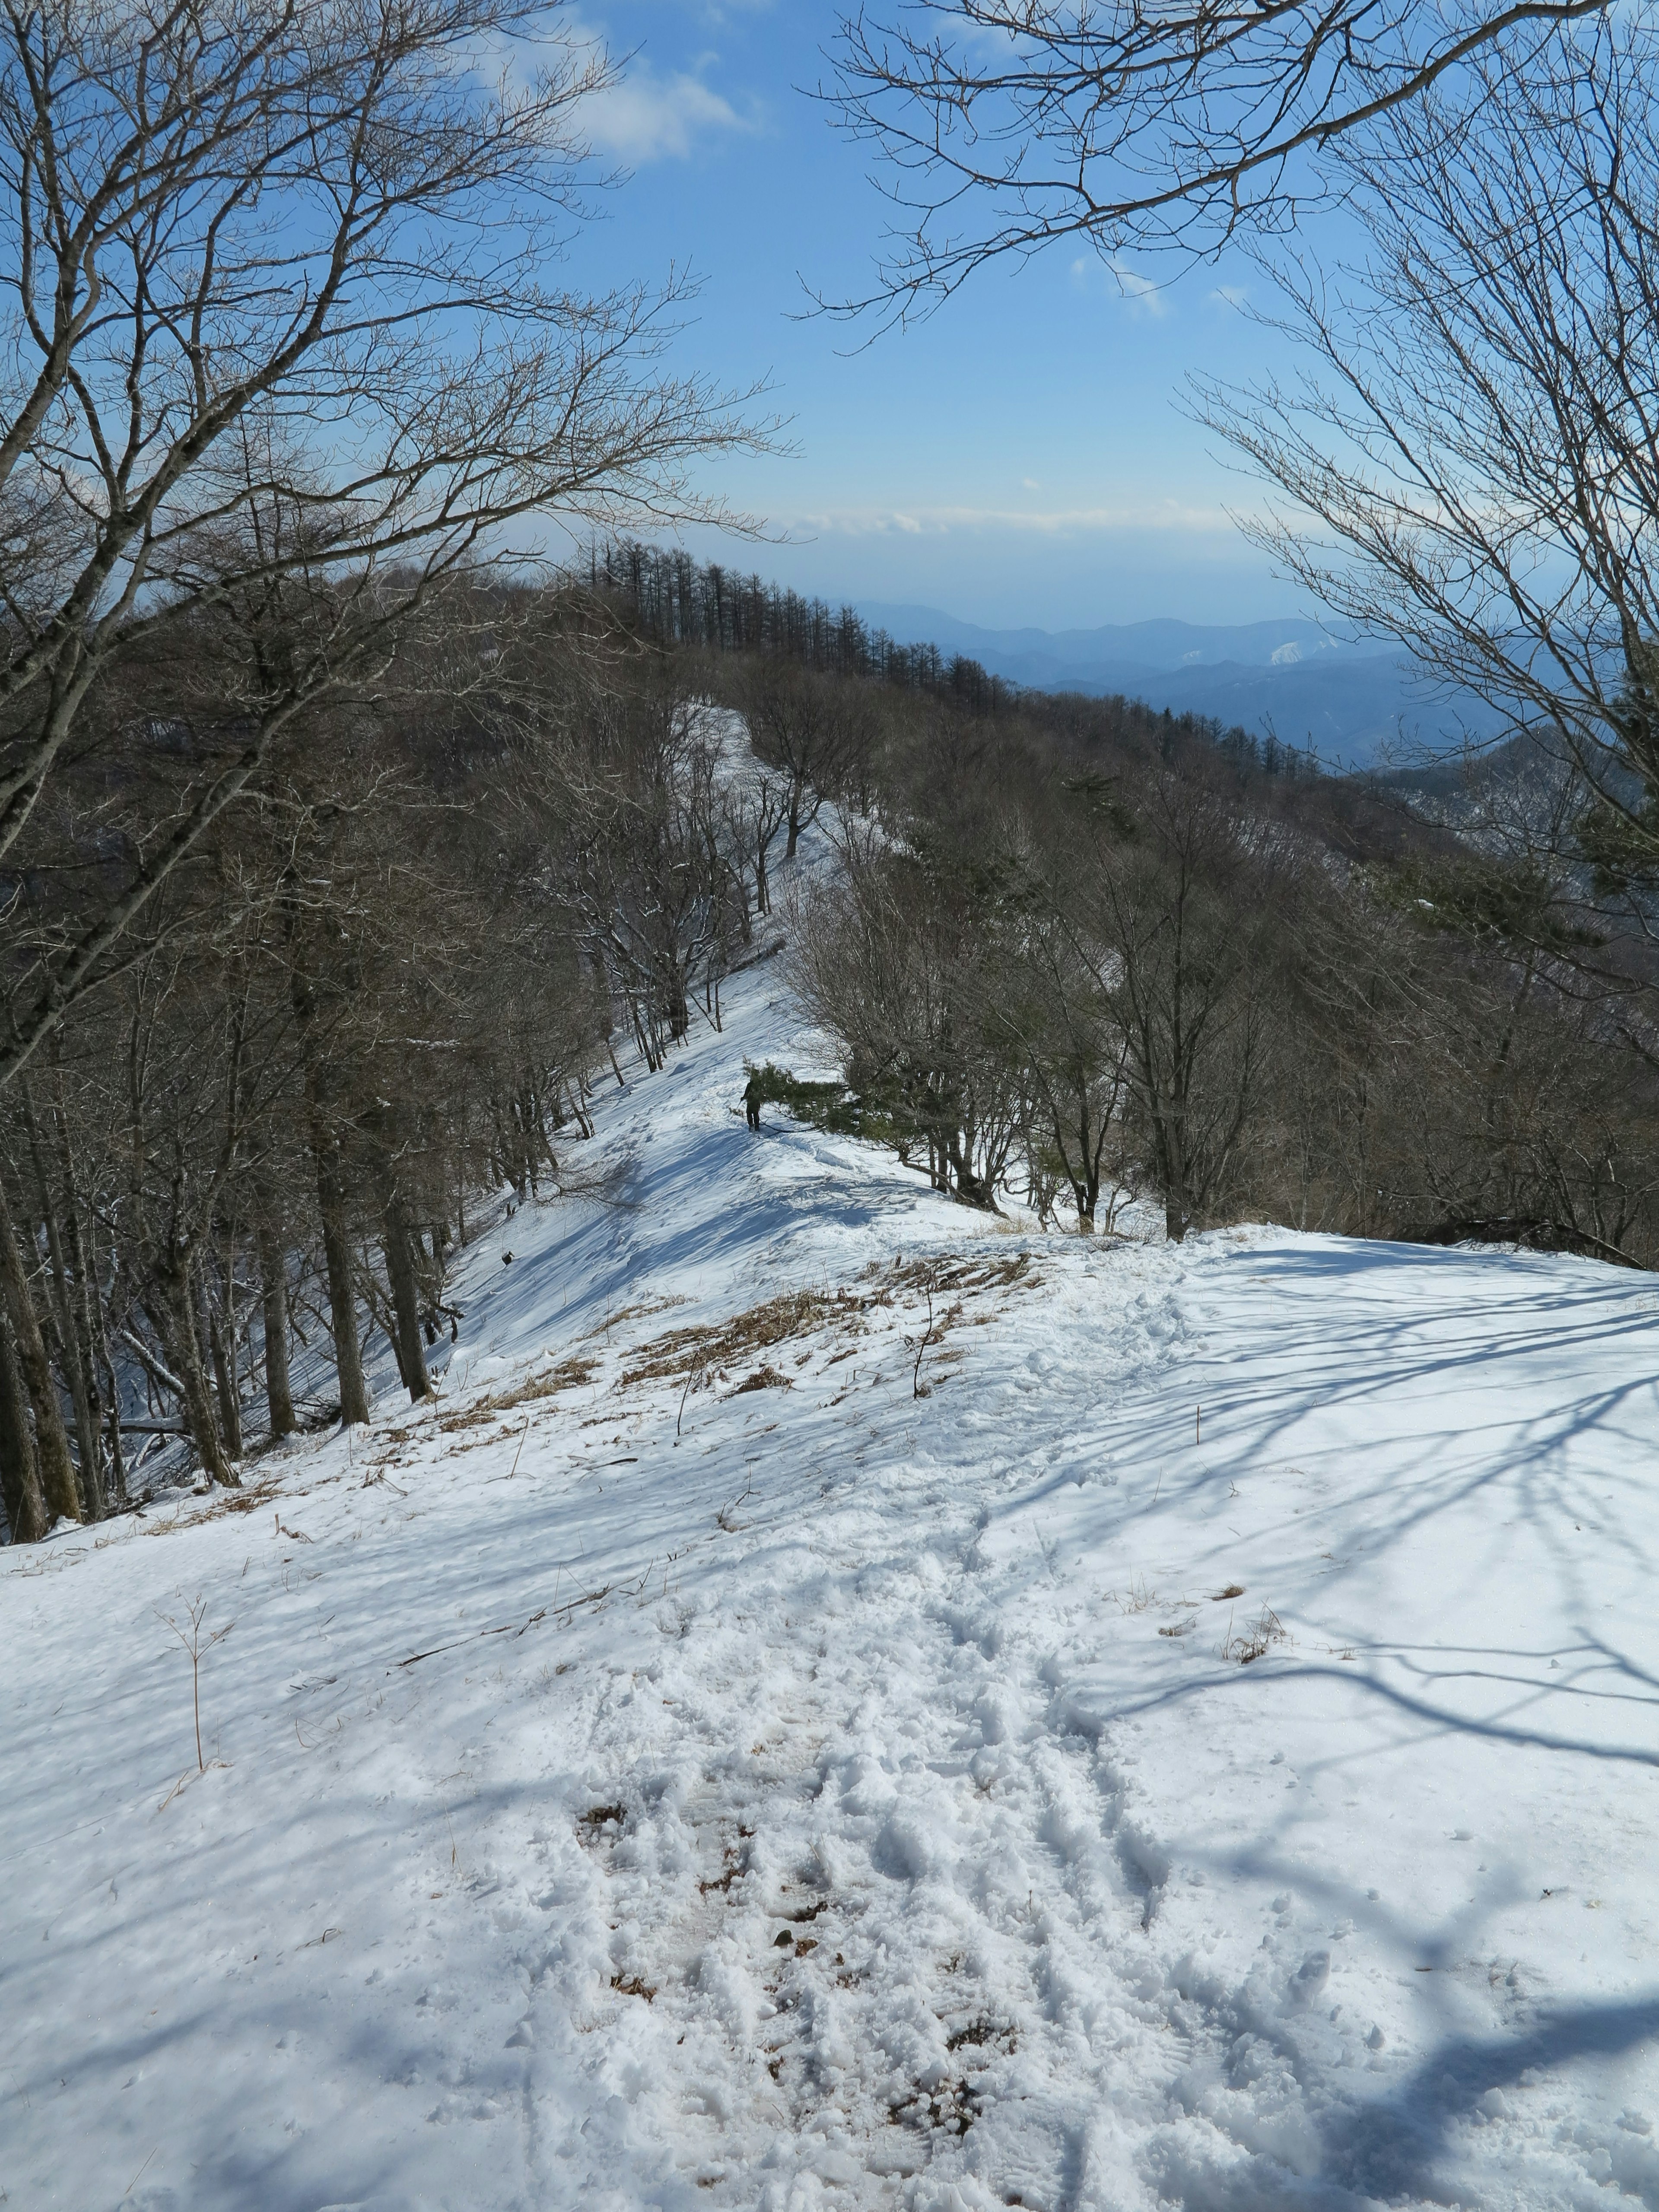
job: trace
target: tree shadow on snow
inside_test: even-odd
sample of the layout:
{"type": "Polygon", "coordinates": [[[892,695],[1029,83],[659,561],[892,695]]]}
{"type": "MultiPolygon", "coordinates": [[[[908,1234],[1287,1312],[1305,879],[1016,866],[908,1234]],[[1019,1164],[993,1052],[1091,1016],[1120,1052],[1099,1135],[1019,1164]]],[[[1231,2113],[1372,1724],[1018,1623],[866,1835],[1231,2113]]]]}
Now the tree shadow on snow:
{"type": "Polygon", "coordinates": [[[1396,2088],[1382,2097],[1330,2116],[1324,2141],[1328,2176],[1369,2195],[1394,2200],[1404,2195],[1441,2202],[1460,2195],[1455,2183],[1441,2174],[1454,2129],[1471,2120],[1490,2093],[1513,2090],[1526,2074],[1547,2075],[1579,2062],[1607,2063],[1659,2037],[1659,1996],[1553,2010],[1540,2015],[1528,2033],[1510,2038],[1450,2037],[1440,2042],[1396,2088]]]}

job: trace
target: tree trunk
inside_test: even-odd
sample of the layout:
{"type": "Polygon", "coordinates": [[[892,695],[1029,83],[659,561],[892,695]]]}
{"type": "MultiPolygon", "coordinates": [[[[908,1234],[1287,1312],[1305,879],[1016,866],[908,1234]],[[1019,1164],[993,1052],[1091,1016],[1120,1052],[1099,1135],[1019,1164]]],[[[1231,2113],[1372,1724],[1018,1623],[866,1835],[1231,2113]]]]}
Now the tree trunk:
{"type": "Polygon", "coordinates": [[[15,1544],[41,1540],[48,1532],[50,1524],[27,1411],[25,1388],[10,1327],[3,1307],[0,1307],[0,1495],[3,1500],[11,1540],[15,1544]]]}
{"type": "Polygon", "coordinates": [[[264,1365],[270,1435],[274,1441],[295,1431],[297,1426],[291,1392],[284,1255],[281,1241],[262,1209],[262,1218],[257,1238],[261,1270],[264,1365]]]}
{"type": "MultiPolygon", "coordinates": [[[[89,1277],[89,1325],[96,1329],[96,1354],[101,1360],[107,1388],[106,1409],[109,1457],[114,1499],[118,1508],[125,1508],[128,1501],[126,1477],[120,1438],[120,1401],[118,1380],[111,1357],[102,1298],[91,1291],[89,1277]]],[[[94,1262],[94,1251],[88,1249],[88,1264],[94,1262]]]]}
{"type": "Polygon", "coordinates": [[[411,1242],[404,1201],[390,1174],[383,1212],[385,1252],[397,1329],[397,1349],[401,1372],[412,1401],[418,1402],[430,1393],[420,1320],[420,1300],[411,1242]]]}
{"type": "Polygon", "coordinates": [[[215,1332],[210,1322],[208,1292],[200,1268],[192,1262],[189,1269],[189,1301],[193,1326],[193,1340],[198,1367],[204,1383],[223,1455],[228,1460],[230,1428],[221,1402],[219,1378],[222,1370],[222,1351],[213,1344],[215,1332]]]}
{"type": "Polygon", "coordinates": [[[331,1325],[340,1396],[342,1421],[348,1425],[365,1424],[370,1418],[368,1396],[356,1325],[356,1298],[345,1194],[337,1148],[313,1119],[312,1137],[331,1310],[331,1325]]]}
{"type": "Polygon", "coordinates": [[[404,1364],[403,1346],[397,1313],[383,1310],[378,1282],[366,1264],[360,1277],[360,1290],[369,1308],[372,1320],[381,1328],[393,1352],[400,1383],[407,1389],[410,1386],[410,1377],[404,1364]]]}
{"type": "Polygon", "coordinates": [[[305,1055],[308,1138],[314,1164],[331,1310],[331,1324],[343,1423],[348,1426],[368,1423],[369,1403],[356,1325],[356,1301],[346,1187],[337,1139],[327,1116],[313,1030],[316,1018],[313,989],[302,963],[296,962],[290,973],[290,990],[305,1055]]]}
{"type": "Polygon", "coordinates": [[[69,1263],[77,1291],[74,1315],[88,1401],[95,1424],[101,1431],[106,1407],[98,1374],[100,1349],[110,1376],[108,1464],[112,1484],[104,1486],[103,1510],[107,1512],[112,1492],[117,1503],[125,1504],[125,1486],[119,1441],[118,1399],[104,1334],[102,1304],[98,1288],[93,1236],[89,1225],[83,1230],[82,1213],[67,1120],[60,1099],[51,1113],[58,1139],[58,1161],[69,1263]]]}
{"type": "MultiPolygon", "coordinates": [[[[373,1116],[373,1132],[376,1151],[385,1261],[392,1309],[392,1338],[401,1378],[414,1403],[428,1396],[430,1389],[421,1322],[421,1303],[415,1240],[399,1177],[399,1164],[404,1151],[397,1108],[382,1104],[373,1116]]],[[[507,1120],[516,1141],[525,1180],[534,1191],[537,1146],[544,1139],[540,1102],[528,1084],[517,1097],[507,1101],[507,1120]]],[[[522,1199],[524,1186],[514,1181],[522,1199]]]]}
{"type": "Polygon", "coordinates": [[[128,1501],[126,1475],[121,1445],[118,1391],[112,1367],[109,1376],[111,1385],[107,1412],[108,1446],[112,1480],[112,1492],[116,1510],[125,1510],[128,1501]]]}
{"type": "Polygon", "coordinates": [[[225,1455],[210,1393],[202,1364],[192,1297],[189,1259],[173,1253],[156,1273],[157,1299],[146,1306],[181,1387],[185,1422],[204,1470],[210,1480],[229,1487],[240,1487],[240,1480],[225,1455]]]}
{"type": "Polygon", "coordinates": [[[243,1449],[239,1391],[235,1370],[234,1347],[228,1329],[218,1315],[210,1315],[209,1339],[219,1405],[221,1425],[228,1453],[233,1461],[241,1458],[243,1449]]]}
{"type": "Polygon", "coordinates": [[[96,1522],[104,1517],[106,1510],[101,1462],[101,1444],[80,1333],[76,1325],[74,1291],[70,1278],[54,1197],[50,1183],[29,1086],[26,1079],[21,1087],[25,1123],[37,1181],[39,1201],[46,1224],[50,1264],[48,1277],[51,1309],[59,1344],[62,1367],[70,1389],[80,1457],[78,1486],[83,1521],[96,1522]]]}
{"type": "Polygon", "coordinates": [[[73,1462],[45,1343],[23,1269],[3,1180],[0,1178],[0,1268],[24,1385],[33,1407],[40,1485],[49,1516],[80,1522],[82,1516],[73,1462]]]}
{"type": "Polygon", "coordinates": [[[1190,1206],[1184,1144],[1186,1131],[1186,1098],[1184,1091],[1158,1093],[1153,1113],[1154,1133],[1158,1172],[1165,1194],[1166,1240],[1177,1244],[1183,1241],[1190,1223],[1190,1206]]]}
{"type": "Polygon", "coordinates": [[[948,1158],[950,1169],[955,1177],[955,1194],[965,1203],[982,1210],[995,1212],[994,1194],[988,1184],[975,1170],[971,1163],[971,1150],[963,1148],[959,1133],[953,1130],[948,1138],[948,1158]]]}
{"type": "Polygon", "coordinates": [[[81,1521],[92,1524],[105,1516],[104,1488],[101,1478],[102,1445],[76,1354],[77,1349],[62,1284],[53,1267],[47,1269],[48,1297],[43,1333],[48,1340],[49,1358],[54,1353],[58,1371],[67,1380],[76,1451],[75,1475],[81,1521]]]}

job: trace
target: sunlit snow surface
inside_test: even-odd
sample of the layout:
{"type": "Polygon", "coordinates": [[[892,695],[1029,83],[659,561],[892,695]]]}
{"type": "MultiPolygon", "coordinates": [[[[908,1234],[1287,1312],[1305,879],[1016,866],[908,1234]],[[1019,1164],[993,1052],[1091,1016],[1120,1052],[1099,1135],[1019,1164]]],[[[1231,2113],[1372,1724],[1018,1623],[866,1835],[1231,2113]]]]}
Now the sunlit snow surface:
{"type": "Polygon", "coordinates": [[[888,1157],[739,1112],[743,1054],[814,1064],[775,963],[745,975],[665,1072],[601,1094],[598,1137],[568,1164],[614,1176],[613,1206],[569,1201],[499,1219],[470,1251],[455,1294],[467,1317],[440,1403],[411,1416],[384,1370],[375,1423],[249,1465],[274,1490],[242,1514],[191,1499],[0,1559],[0,1634],[9,1724],[0,1741],[0,2189],[10,2208],[766,2208],[1552,2207],[1659,2201],[1657,1901],[1659,1297],[1645,1279],[1571,1261],[1431,1251],[1261,1231],[1206,1235],[1182,1250],[1023,1234],[943,1202],[888,1157]],[[626,1382],[647,1346],[799,1289],[858,1294],[787,1340],[702,1374],[626,1382]],[[935,1298],[960,1309],[912,1382],[926,1260],[1020,1257],[1007,1283],[935,1298]],[[165,1622],[199,1596],[223,1639],[202,1661],[205,1775],[196,1772],[188,1662],[165,1622]],[[1268,1609],[1285,1635],[1249,1666],[1233,1653],[1268,1609]],[[737,1389],[764,1364],[789,1386],[737,1389]]]}

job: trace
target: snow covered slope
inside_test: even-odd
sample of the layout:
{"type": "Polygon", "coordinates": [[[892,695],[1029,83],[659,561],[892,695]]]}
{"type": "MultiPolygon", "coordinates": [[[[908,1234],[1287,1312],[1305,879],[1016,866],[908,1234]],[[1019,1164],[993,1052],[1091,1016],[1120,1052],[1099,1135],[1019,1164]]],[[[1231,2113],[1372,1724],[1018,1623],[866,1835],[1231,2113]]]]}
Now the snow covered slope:
{"type": "Polygon", "coordinates": [[[609,1168],[617,1203],[523,1209],[471,1248],[458,1296],[468,1319],[440,1402],[411,1416],[384,1377],[377,1423],[258,1462],[243,1511],[204,1499],[0,1558],[0,1629],[10,1723],[0,1745],[0,2192],[15,2208],[1203,2208],[1659,2205],[1659,1941],[1655,1291],[1644,1279],[1570,1261],[1427,1251],[1252,1230],[1168,1249],[1025,1236],[941,1202],[890,1158],[775,1121],[753,1138],[738,1112],[744,1054],[811,1065],[775,966],[731,990],[727,1027],[605,1099],[583,1168],[609,1168]],[[196,1770],[189,1660],[167,1624],[201,1605],[204,1774],[196,1770]]]}

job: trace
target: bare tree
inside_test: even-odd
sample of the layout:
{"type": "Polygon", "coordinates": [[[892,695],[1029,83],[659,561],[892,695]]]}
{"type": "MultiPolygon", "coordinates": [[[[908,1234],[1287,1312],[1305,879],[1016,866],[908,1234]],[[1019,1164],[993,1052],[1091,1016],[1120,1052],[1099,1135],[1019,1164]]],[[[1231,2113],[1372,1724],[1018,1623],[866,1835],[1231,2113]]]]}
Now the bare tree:
{"type": "Polygon", "coordinates": [[[1404,643],[1432,678],[1499,707],[1504,736],[1546,766],[1527,806],[1465,810],[1464,828],[1526,863],[1549,860],[1556,896],[1541,902],[1489,884],[1487,926],[1591,967],[1623,991],[1640,981],[1626,956],[1631,937],[1653,939],[1659,848],[1659,121],[1650,37],[1640,24],[1609,20],[1560,43],[1549,76],[1513,70],[1501,46],[1475,71],[1465,98],[1431,97],[1351,145],[1343,157],[1370,249],[1363,265],[1316,284],[1282,265],[1285,326],[1310,349],[1310,368],[1297,384],[1202,392],[1202,414],[1281,495],[1268,519],[1247,525],[1291,575],[1350,622],[1404,643]],[[1568,912],[1591,894],[1623,924],[1606,959],[1568,912]]]}
{"type": "Polygon", "coordinates": [[[1000,866],[972,849],[960,820],[925,821],[913,815],[905,825],[913,850],[885,846],[860,853],[848,845],[838,881],[815,888],[792,952],[792,977],[811,1015],[842,1047],[848,1082],[864,1103],[866,1127],[883,1130],[904,1159],[925,1147],[933,1187],[978,1208],[994,1209],[1013,1146],[1029,1119],[1024,1050],[999,1006],[1005,978],[1000,866]]]}
{"type": "Polygon", "coordinates": [[[720,804],[728,839],[735,848],[745,855],[754,878],[756,912],[763,916],[771,913],[770,859],[772,848],[788,819],[790,787],[786,780],[757,763],[728,777],[721,794],[720,804]]]}
{"type": "Polygon", "coordinates": [[[1057,1178],[1069,1189],[1083,1234],[1094,1233],[1103,1184],[1117,1161],[1129,1054],[1129,1040],[1115,1018],[1111,993],[1119,970],[1114,945],[1097,934],[1101,916],[1087,890],[1091,872],[1059,823],[1047,822],[1036,840],[1030,888],[1018,902],[1010,941],[999,964],[989,1018],[993,1032],[1006,1038],[1026,1071],[1034,1112],[1027,1142],[1035,1189],[1051,1190],[1057,1178]]]}
{"type": "Polygon", "coordinates": [[[716,781],[719,737],[702,707],[686,695],[674,670],[653,664],[613,672],[589,696],[581,726],[563,755],[566,833],[559,894],[589,957],[604,970],[629,1012],[647,1066],[660,1067],[668,1042],[684,1039],[690,1025],[696,987],[728,971],[726,955],[740,906],[747,911],[741,871],[748,854],[730,850],[722,838],[722,811],[716,781]]]}
{"type": "Polygon", "coordinates": [[[816,820],[826,799],[836,798],[854,776],[860,759],[872,742],[873,718],[861,687],[823,675],[782,653],[758,656],[744,672],[738,694],[757,757],[786,785],[786,861],[795,858],[801,833],[816,820]]]}
{"type": "Polygon", "coordinates": [[[881,156],[897,216],[874,295],[854,307],[878,306],[900,319],[951,294],[980,266],[1007,254],[1021,258],[1060,240],[1083,240],[1109,258],[1133,244],[1212,246],[1241,228],[1284,226],[1320,182],[1309,163],[1380,114],[1404,108],[1502,39],[1511,63],[1522,50],[1542,53],[1559,26],[1599,11],[1603,0],[1462,0],[1446,7],[1414,0],[1178,1],[1157,8],[1142,0],[908,0],[907,4],[842,19],[828,97],[843,127],[881,156]]]}
{"type": "Polygon", "coordinates": [[[1124,1071],[1150,1178],[1164,1200],[1167,1236],[1175,1242],[1225,1200],[1237,1178],[1244,1139],[1259,1097],[1273,1027],[1267,988],[1273,958],[1274,854],[1272,825],[1244,817],[1223,791],[1206,787],[1188,763],[1153,772],[1125,837],[1111,816],[1103,817],[1077,902],[1087,926],[1073,939],[1081,956],[1092,961],[1124,1052],[1124,1071]]]}
{"type": "Polygon", "coordinates": [[[20,866],[97,678],[143,635],[210,622],[220,641],[242,641],[232,684],[222,660],[211,726],[156,809],[106,826],[100,896],[70,913],[15,911],[0,1083],[9,1085],[76,999],[107,975],[127,933],[222,811],[243,794],[308,702],[377,679],[408,615],[496,546],[504,524],[542,514],[574,525],[713,511],[687,484],[688,463],[748,436],[730,404],[657,366],[678,285],[586,298],[549,287],[561,223],[576,218],[581,105],[611,75],[589,41],[557,36],[530,0],[151,0],[103,9],[59,0],[0,25],[0,241],[16,341],[0,407],[0,852],[20,866]],[[482,59],[523,33],[543,67],[489,84],[482,59]]]}
{"type": "MultiPolygon", "coordinates": [[[[1655,1085],[1641,1062],[1620,1049],[1598,994],[1565,988],[1561,964],[1478,923],[1485,899],[1471,900],[1459,929],[1443,896],[1431,905],[1419,895],[1430,880],[1443,893],[1447,878],[1409,869],[1358,874],[1297,908],[1295,991],[1274,1008],[1283,1042],[1273,1058],[1246,1176],[1251,1203],[1297,1227],[1449,1243],[1465,1237],[1522,1243],[1636,1264],[1649,1249],[1659,1177],[1655,1085]]],[[[1497,875],[1500,864],[1490,859],[1458,864],[1471,875],[1497,875]]]]}

